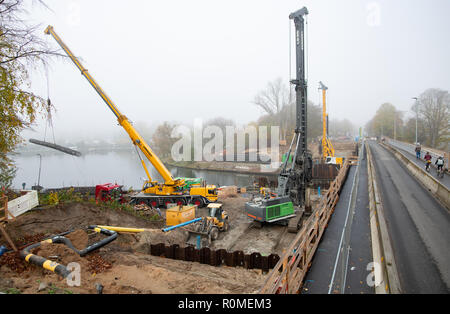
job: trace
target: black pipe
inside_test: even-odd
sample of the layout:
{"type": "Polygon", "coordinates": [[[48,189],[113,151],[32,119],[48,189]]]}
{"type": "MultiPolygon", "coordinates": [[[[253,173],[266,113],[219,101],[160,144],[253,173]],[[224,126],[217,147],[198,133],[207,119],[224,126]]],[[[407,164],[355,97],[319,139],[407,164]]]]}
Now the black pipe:
{"type": "Polygon", "coordinates": [[[27,247],[20,252],[21,257],[28,262],[44,268],[56,273],[64,278],[65,278],[71,273],[65,266],[44,258],[40,256],[30,253],[31,250],[41,246],[42,243],[59,243],[64,244],[82,257],[95,250],[115,240],[118,236],[117,232],[111,230],[100,228],[96,226],[88,226],[87,229],[91,229],[96,232],[101,233],[108,236],[108,237],[100,241],[88,246],[81,251],[75,248],[70,240],[64,236],[74,231],[68,231],[31,245],[27,247]]]}

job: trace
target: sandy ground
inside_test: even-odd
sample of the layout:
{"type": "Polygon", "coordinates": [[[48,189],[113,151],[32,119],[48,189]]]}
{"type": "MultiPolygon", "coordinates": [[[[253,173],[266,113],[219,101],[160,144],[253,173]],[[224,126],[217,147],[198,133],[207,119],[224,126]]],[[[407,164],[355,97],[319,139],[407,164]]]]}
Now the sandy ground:
{"type": "MultiPolygon", "coordinates": [[[[51,272],[25,262],[15,253],[7,253],[0,257],[0,291],[27,293],[97,293],[96,285],[100,284],[103,288],[103,293],[224,293],[256,293],[263,284],[267,276],[260,271],[225,266],[215,267],[198,263],[174,260],[148,255],[150,244],[160,243],[185,245],[188,232],[180,228],[165,234],[161,230],[165,222],[151,222],[124,211],[102,208],[90,203],[69,203],[27,213],[8,224],[7,230],[20,248],[49,236],[69,230],[76,230],[68,236],[76,248],[82,249],[104,237],[84,228],[89,225],[103,225],[145,228],[149,230],[139,234],[122,234],[113,242],[82,258],[62,244],[45,244],[35,250],[34,253],[65,265],[71,262],[78,262],[81,267],[81,286],[68,286],[67,282],[51,272]]],[[[256,228],[245,214],[245,203],[252,196],[239,194],[232,197],[221,197],[219,201],[229,216],[230,228],[227,232],[221,232],[218,239],[212,243],[211,248],[222,248],[232,251],[242,250],[247,254],[257,251],[263,255],[277,254],[281,256],[296,234],[288,233],[286,226],[272,225],[256,228]]],[[[196,211],[196,217],[206,215],[208,208],[201,208],[196,211]]],[[[0,245],[6,243],[0,236],[0,245]]]]}
{"type": "MultiPolygon", "coordinates": [[[[141,235],[121,234],[115,241],[82,258],[62,244],[45,244],[33,251],[40,256],[49,258],[64,265],[74,261],[81,265],[81,286],[69,286],[66,280],[59,278],[56,274],[25,262],[14,253],[7,253],[0,257],[0,291],[12,293],[97,293],[96,284],[103,285],[103,293],[210,293],[254,293],[258,291],[267,275],[255,270],[222,266],[217,267],[196,263],[173,260],[149,255],[142,247],[141,235]]],[[[127,212],[98,208],[95,204],[83,203],[72,203],[30,212],[20,217],[8,225],[7,230],[18,245],[22,247],[26,244],[38,241],[45,237],[68,230],[76,230],[68,236],[76,247],[80,249],[99,240],[103,236],[85,231],[84,227],[94,224],[102,224],[115,226],[136,227],[152,229],[149,233],[153,234],[173,242],[184,241],[185,235],[181,232],[161,235],[161,223],[153,223],[134,216],[127,212]]],[[[0,244],[5,244],[4,239],[0,237],[0,244]]]]}

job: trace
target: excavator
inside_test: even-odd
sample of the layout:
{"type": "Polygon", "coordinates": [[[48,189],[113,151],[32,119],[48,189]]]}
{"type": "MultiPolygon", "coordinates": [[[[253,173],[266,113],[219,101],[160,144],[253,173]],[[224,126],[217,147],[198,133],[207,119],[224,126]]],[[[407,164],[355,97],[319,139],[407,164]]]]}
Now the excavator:
{"type": "Polygon", "coordinates": [[[217,189],[215,185],[206,185],[203,180],[201,184],[197,182],[193,184],[188,179],[182,178],[173,178],[170,172],[165,166],[154,152],[133,126],[129,119],[119,111],[117,107],[90,74],[56,33],[51,25],[45,29],[45,34],[52,36],[96,91],[116,117],[120,126],[126,131],[135,147],[140,160],[148,178],[145,182],[141,192],[131,197],[131,204],[146,204],[155,207],[168,207],[169,204],[176,204],[181,205],[194,204],[200,207],[218,200],[217,189]],[[152,179],[145,162],[139,153],[139,149],[163,178],[164,183],[160,183],[152,179]]]}
{"type": "Polygon", "coordinates": [[[312,177],[312,156],[311,152],[307,150],[307,84],[305,66],[305,17],[308,13],[307,7],[303,7],[302,9],[290,14],[289,19],[294,21],[296,33],[296,79],[291,81],[291,84],[295,85],[296,97],[296,126],[294,135],[285,160],[281,166],[281,170],[278,176],[278,187],[276,191],[276,195],[262,195],[253,199],[245,204],[245,210],[248,217],[252,219],[257,227],[261,227],[265,224],[275,224],[288,225],[288,231],[292,233],[297,233],[303,223],[303,218],[311,213],[311,208],[309,196],[310,192],[312,177]],[[288,165],[291,155],[293,153],[292,164],[288,165]]]}
{"type": "Polygon", "coordinates": [[[323,133],[321,146],[323,161],[327,164],[337,164],[342,166],[343,162],[343,157],[335,157],[335,151],[331,142],[328,136],[328,115],[326,111],[326,92],[328,89],[327,85],[326,87],[320,80],[319,85],[319,90],[322,90],[323,104],[322,121],[323,119],[323,133]]]}

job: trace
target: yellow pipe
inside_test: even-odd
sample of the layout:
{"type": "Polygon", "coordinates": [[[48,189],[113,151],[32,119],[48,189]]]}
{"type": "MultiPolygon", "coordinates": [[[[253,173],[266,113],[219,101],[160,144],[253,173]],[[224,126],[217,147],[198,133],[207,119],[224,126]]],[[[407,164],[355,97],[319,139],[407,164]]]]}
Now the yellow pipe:
{"type": "Polygon", "coordinates": [[[99,228],[107,229],[112,231],[121,232],[138,233],[146,231],[148,229],[133,228],[123,227],[105,226],[96,226],[99,228]]]}
{"type": "Polygon", "coordinates": [[[55,269],[59,264],[55,262],[48,260],[43,263],[42,267],[53,272],[55,271],[55,269]]]}

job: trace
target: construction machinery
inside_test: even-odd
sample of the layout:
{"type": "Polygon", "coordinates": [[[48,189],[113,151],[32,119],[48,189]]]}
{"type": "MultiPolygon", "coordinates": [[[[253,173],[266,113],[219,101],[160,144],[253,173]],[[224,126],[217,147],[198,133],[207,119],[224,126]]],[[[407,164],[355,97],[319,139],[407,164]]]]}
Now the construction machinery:
{"type": "Polygon", "coordinates": [[[227,212],[222,209],[222,204],[216,203],[212,203],[208,205],[209,212],[207,217],[203,217],[200,221],[193,225],[193,229],[187,229],[188,233],[186,244],[200,248],[209,246],[211,242],[216,240],[219,236],[219,232],[225,232],[229,230],[229,225],[228,216],[227,212]]]}
{"type": "Polygon", "coordinates": [[[174,179],[169,171],[150,147],[133,126],[130,120],[118,110],[117,106],[113,102],[75,56],[55,32],[52,26],[47,26],[45,33],[51,35],[65,52],[100,96],[116,117],[120,126],[122,126],[129,136],[136,149],[137,154],[146,173],[148,180],[145,181],[142,192],[131,197],[131,204],[144,203],[154,207],[166,206],[170,203],[175,203],[180,205],[195,204],[198,206],[203,206],[218,199],[216,186],[203,184],[191,184],[187,189],[185,180],[181,178],[174,179]],[[152,179],[146,165],[144,159],[140,156],[139,149],[165,181],[160,183],[152,179]]]}
{"type": "Polygon", "coordinates": [[[123,190],[122,189],[123,186],[116,184],[108,183],[100,185],[97,185],[95,189],[95,199],[98,200],[105,202],[110,201],[116,201],[120,203],[124,203],[125,201],[123,194],[124,195],[125,194],[123,190]]]}
{"type": "Polygon", "coordinates": [[[319,85],[319,90],[322,90],[323,104],[322,116],[323,126],[323,132],[321,145],[321,149],[323,160],[326,164],[339,164],[341,167],[343,163],[343,157],[335,157],[335,151],[331,142],[328,135],[328,115],[326,111],[327,107],[326,106],[326,93],[329,87],[325,86],[320,80],[319,85]]]}
{"type": "Polygon", "coordinates": [[[276,196],[263,196],[254,198],[252,201],[246,203],[245,207],[248,217],[252,218],[260,227],[264,223],[276,223],[288,225],[289,232],[297,232],[301,226],[303,214],[310,214],[311,208],[309,201],[309,188],[312,177],[312,157],[311,152],[307,150],[307,85],[305,69],[305,17],[308,13],[307,7],[303,8],[291,14],[289,18],[294,21],[296,34],[296,80],[291,80],[291,84],[295,85],[296,97],[296,126],[294,135],[285,159],[281,166],[281,171],[278,177],[278,185],[276,196]],[[293,154],[292,162],[288,167],[288,162],[293,154]],[[295,151],[293,149],[295,143],[295,151]]]}

